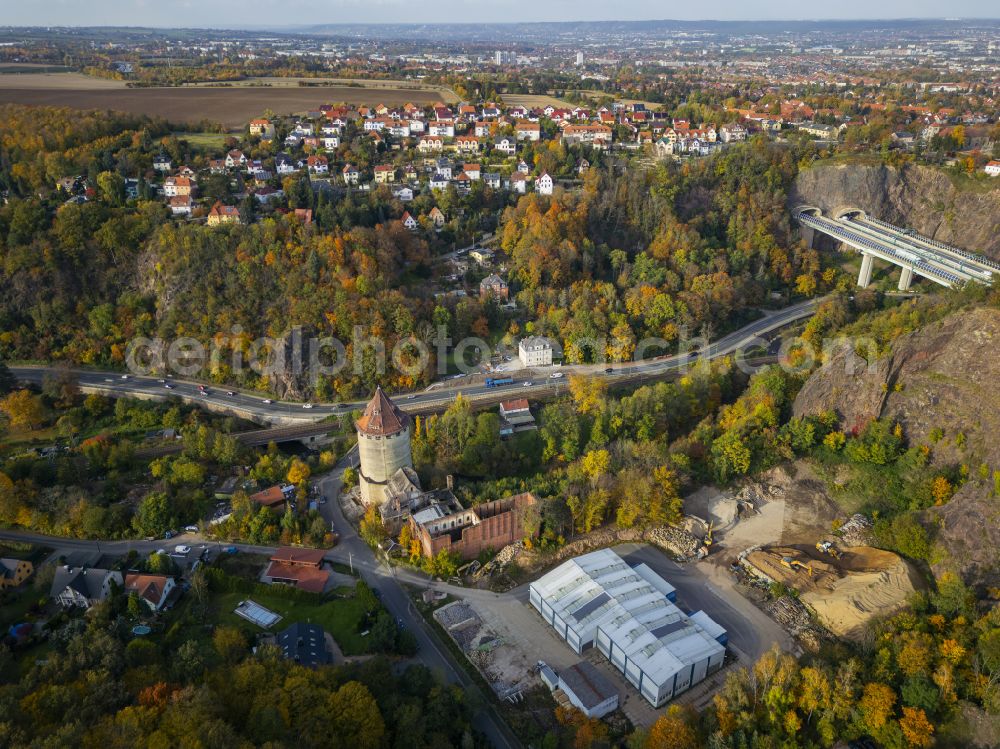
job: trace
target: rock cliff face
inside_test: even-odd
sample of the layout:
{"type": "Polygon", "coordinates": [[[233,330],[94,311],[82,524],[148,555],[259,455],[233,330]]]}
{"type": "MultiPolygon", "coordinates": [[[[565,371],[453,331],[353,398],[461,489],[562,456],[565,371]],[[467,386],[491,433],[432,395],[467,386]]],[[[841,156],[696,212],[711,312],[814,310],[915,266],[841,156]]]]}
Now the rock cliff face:
{"type": "Polygon", "coordinates": [[[824,164],[804,170],[797,176],[789,195],[789,208],[804,204],[821,208],[826,215],[850,208],[858,208],[877,218],[913,229],[926,236],[963,248],[979,252],[995,259],[1000,259],[1000,179],[995,189],[982,192],[958,189],[947,175],[933,168],[909,164],[901,169],[856,164],[840,165],[824,164]]]}
{"type": "Polygon", "coordinates": [[[992,481],[977,478],[977,468],[984,463],[992,470],[1000,470],[1000,356],[996,356],[1000,338],[1000,310],[983,308],[960,312],[894,341],[890,353],[870,368],[849,349],[839,352],[809,378],[796,398],[792,411],[798,416],[833,409],[840,415],[842,428],[848,431],[859,428],[871,418],[884,418],[901,423],[911,443],[928,443],[932,429],[941,429],[945,437],[933,445],[933,460],[941,464],[967,464],[971,477],[948,504],[931,510],[939,524],[939,540],[948,554],[943,564],[954,567],[972,582],[996,585],[1000,580],[1000,499],[992,496],[992,481]]]}

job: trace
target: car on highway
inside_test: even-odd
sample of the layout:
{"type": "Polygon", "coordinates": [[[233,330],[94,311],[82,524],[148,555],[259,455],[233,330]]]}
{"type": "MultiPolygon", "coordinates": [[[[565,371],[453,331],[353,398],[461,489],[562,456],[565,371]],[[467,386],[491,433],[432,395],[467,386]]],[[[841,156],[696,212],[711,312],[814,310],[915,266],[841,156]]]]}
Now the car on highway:
{"type": "Polygon", "coordinates": [[[411,400],[415,398],[415,394],[410,394],[406,396],[407,401],[408,400],[411,400]]]}
{"type": "Polygon", "coordinates": [[[533,385],[533,382],[531,381],[524,381],[522,384],[523,387],[529,387],[533,385]]]}
{"type": "Polygon", "coordinates": [[[238,553],[238,548],[234,546],[229,546],[222,549],[223,553],[231,555],[238,553]]]}
{"type": "Polygon", "coordinates": [[[227,396],[232,397],[236,396],[234,395],[236,394],[232,391],[227,391],[227,396]]]}
{"type": "Polygon", "coordinates": [[[309,403],[304,403],[306,404],[303,404],[302,408],[307,409],[311,409],[313,408],[313,404],[309,403]]]}
{"type": "Polygon", "coordinates": [[[263,399],[262,402],[264,404],[272,404],[273,401],[270,399],[263,399]]]}
{"type": "Polygon", "coordinates": [[[340,409],[347,408],[349,404],[345,403],[341,402],[341,403],[336,404],[336,408],[340,409]]]}
{"type": "Polygon", "coordinates": [[[555,379],[562,378],[565,374],[561,372],[555,372],[549,375],[550,379],[555,379]]]}
{"type": "Polygon", "coordinates": [[[113,383],[114,381],[113,379],[109,378],[105,378],[104,381],[108,383],[113,383]]]}
{"type": "Polygon", "coordinates": [[[129,376],[128,374],[122,374],[120,378],[120,379],[125,380],[126,380],[130,377],[129,376]]]}
{"type": "Polygon", "coordinates": [[[191,547],[187,545],[177,545],[174,550],[174,553],[182,555],[186,555],[191,551],[191,547]]]}
{"type": "Polygon", "coordinates": [[[169,383],[165,383],[164,387],[168,389],[174,389],[175,386],[173,384],[169,383]]]}
{"type": "Polygon", "coordinates": [[[614,371],[614,369],[610,367],[606,368],[605,367],[604,373],[607,374],[612,374],[614,371]]]}

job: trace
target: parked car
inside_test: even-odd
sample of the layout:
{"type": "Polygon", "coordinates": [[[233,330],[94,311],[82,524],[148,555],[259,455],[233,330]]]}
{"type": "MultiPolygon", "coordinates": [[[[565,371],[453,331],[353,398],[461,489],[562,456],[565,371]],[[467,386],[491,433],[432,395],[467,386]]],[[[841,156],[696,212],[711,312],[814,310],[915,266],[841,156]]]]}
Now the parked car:
{"type": "Polygon", "coordinates": [[[551,374],[550,375],[550,379],[555,379],[562,378],[565,374],[561,372],[555,372],[551,374]]]}
{"type": "Polygon", "coordinates": [[[237,547],[233,546],[229,546],[222,549],[222,552],[228,554],[234,554],[238,553],[237,547]]]}
{"type": "Polygon", "coordinates": [[[189,525],[185,527],[184,531],[188,532],[195,533],[199,531],[199,527],[196,525],[189,525]]]}
{"type": "Polygon", "coordinates": [[[185,555],[191,551],[191,547],[186,545],[177,545],[174,550],[176,554],[185,555]]]}
{"type": "Polygon", "coordinates": [[[164,533],[164,539],[170,540],[176,533],[173,530],[169,530],[164,533]]]}

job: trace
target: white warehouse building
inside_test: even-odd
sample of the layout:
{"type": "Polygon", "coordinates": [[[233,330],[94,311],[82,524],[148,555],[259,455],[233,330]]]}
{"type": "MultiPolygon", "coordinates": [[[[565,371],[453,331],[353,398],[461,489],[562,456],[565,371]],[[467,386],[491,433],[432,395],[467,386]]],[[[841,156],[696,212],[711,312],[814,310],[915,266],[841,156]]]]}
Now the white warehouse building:
{"type": "Polygon", "coordinates": [[[674,588],[644,563],[631,567],[612,549],[603,549],[569,560],[530,585],[530,602],[576,653],[595,645],[653,707],[659,707],[721,667],[725,656],[726,631],[702,611],[688,616],[674,604],[674,588]]]}

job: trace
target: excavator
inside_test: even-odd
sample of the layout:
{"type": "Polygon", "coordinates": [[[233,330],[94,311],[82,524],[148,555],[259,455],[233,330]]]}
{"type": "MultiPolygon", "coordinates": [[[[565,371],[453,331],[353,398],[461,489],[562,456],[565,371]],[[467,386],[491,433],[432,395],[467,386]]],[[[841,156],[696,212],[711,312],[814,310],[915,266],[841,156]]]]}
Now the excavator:
{"type": "Polygon", "coordinates": [[[781,564],[786,567],[792,570],[800,569],[806,572],[809,576],[813,576],[813,570],[811,566],[803,563],[798,560],[791,557],[786,556],[781,558],[781,564]]]}
{"type": "Polygon", "coordinates": [[[828,554],[835,559],[840,559],[841,555],[840,551],[835,547],[831,541],[827,540],[828,541],[817,542],[815,545],[816,549],[821,553],[828,554]]]}

